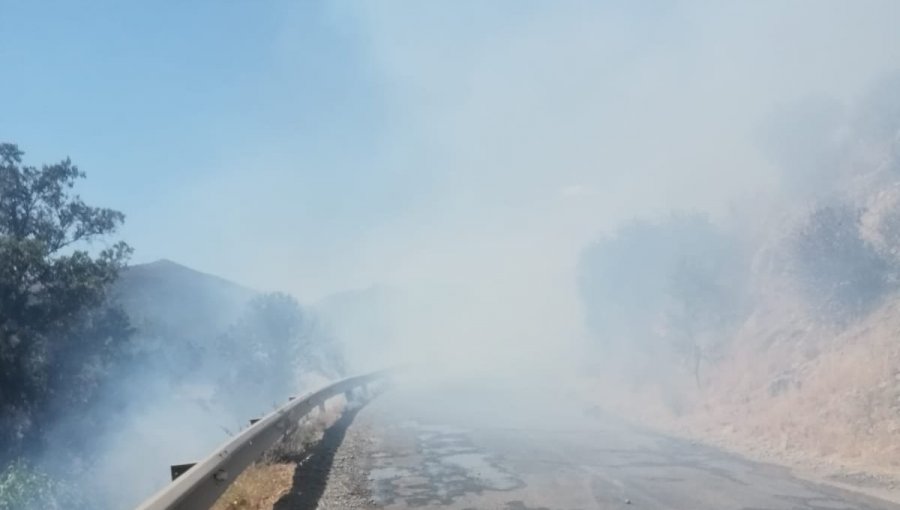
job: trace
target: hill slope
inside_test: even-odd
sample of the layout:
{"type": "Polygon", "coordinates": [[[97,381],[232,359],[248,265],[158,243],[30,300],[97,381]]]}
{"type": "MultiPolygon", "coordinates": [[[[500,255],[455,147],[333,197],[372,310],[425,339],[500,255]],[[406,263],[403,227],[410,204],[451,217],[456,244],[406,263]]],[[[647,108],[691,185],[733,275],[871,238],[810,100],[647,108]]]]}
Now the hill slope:
{"type": "Polygon", "coordinates": [[[179,336],[200,338],[222,330],[234,321],[257,292],[219,277],[195,270],[168,260],[163,259],[152,263],[131,266],[123,272],[113,291],[113,296],[120,301],[134,322],[140,326],[179,332],[179,336]]]}

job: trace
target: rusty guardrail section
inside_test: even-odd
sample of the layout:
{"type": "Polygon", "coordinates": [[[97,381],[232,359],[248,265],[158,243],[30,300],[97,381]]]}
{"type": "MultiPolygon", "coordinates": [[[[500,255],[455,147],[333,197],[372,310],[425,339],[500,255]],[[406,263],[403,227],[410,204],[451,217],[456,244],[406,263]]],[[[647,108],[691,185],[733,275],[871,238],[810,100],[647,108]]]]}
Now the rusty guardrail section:
{"type": "Polygon", "coordinates": [[[301,418],[333,397],[346,393],[349,399],[353,391],[365,387],[369,384],[386,379],[394,370],[384,370],[368,374],[347,378],[293,400],[256,422],[220,447],[205,459],[194,465],[149,499],[137,507],[137,510],[196,510],[210,508],[232,482],[267,450],[296,426],[301,418]]]}

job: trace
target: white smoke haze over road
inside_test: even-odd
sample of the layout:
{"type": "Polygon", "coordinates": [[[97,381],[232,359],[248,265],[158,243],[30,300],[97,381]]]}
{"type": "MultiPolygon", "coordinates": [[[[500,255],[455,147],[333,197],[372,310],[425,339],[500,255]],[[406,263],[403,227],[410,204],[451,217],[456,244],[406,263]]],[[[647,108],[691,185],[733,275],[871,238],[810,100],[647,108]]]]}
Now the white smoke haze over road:
{"type": "MultiPolygon", "coordinates": [[[[900,64],[900,36],[895,29],[897,5],[891,2],[805,2],[600,4],[591,2],[455,3],[439,4],[392,3],[343,6],[323,14],[323,23],[354,41],[353,60],[377,90],[381,130],[365,134],[369,141],[360,169],[348,172],[339,146],[315,172],[333,172],[346,179],[330,198],[335,202],[357,201],[353,218],[318,240],[322,217],[303,218],[303,191],[317,186],[302,161],[261,150],[258,160],[241,163],[199,186],[208,192],[200,201],[217,214],[238,190],[251,196],[224,226],[230,239],[263,249],[248,253],[237,250],[212,263],[222,275],[238,275],[263,287],[285,286],[310,300],[343,289],[383,283],[408,291],[412,308],[402,315],[402,361],[420,358],[451,367],[496,362],[506,368],[577,359],[582,333],[574,274],[579,253],[590,240],[635,216],[659,217],[671,210],[703,211],[719,221],[732,220],[730,206],[781,193],[781,178],[760,149],[760,130],[783,108],[822,98],[840,105],[853,103],[881,76],[900,64]],[[403,206],[370,222],[382,196],[395,197],[403,206]],[[276,216],[286,224],[266,228],[276,216]],[[378,190],[361,194],[360,185],[378,190]]],[[[301,45],[294,25],[305,11],[285,19],[279,42],[280,64],[289,69],[301,45]]],[[[200,213],[196,224],[215,223],[200,213]]],[[[188,192],[192,204],[199,194],[188,192]]]]}
{"type": "MultiPolygon", "coordinates": [[[[757,249],[784,211],[835,187],[837,168],[821,163],[860,137],[854,117],[874,87],[900,68],[900,2],[892,1],[620,2],[438,1],[344,2],[318,6],[292,2],[223,7],[217,2],[172,8],[173,14],[134,36],[150,40],[144,54],[131,47],[129,28],[148,13],[120,6],[74,38],[80,66],[82,53],[104,55],[103,75],[119,91],[77,81],[71,91],[45,87],[46,105],[13,79],[2,85],[29,124],[0,120],[0,136],[15,136],[37,161],[57,160],[64,150],[89,173],[84,198],[128,213],[121,236],[135,247],[134,263],[169,259],[246,286],[246,293],[284,291],[296,296],[344,345],[347,373],[410,364],[430,383],[500,377],[528,387],[575,376],[596,362],[598,339],[590,328],[578,279],[585,248],[637,219],[662,220],[676,212],[697,213],[725,231],[739,230],[747,253],[757,249]],[[50,122],[62,96],[98,109],[75,117],[98,123],[50,122]],[[159,75],[154,94],[127,84],[159,75]],[[209,81],[193,81],[194,73],[208,73],[209,81]]],[[[156,453],[174,463],[192,459],[171,457],[174,450],[204,451],[228,434],[208,430],[235,426],[235,415],[213,407],[188,411],[168,394],[186,391],[160,384],[147,399],[161,404],[123,414],[104,469],[114,473],[130,462],[129,437],[159,438],[162,429],[176,429],[181,415],[196,425],[156,453]]],[[[29,23],[36,38],[58,26],[92,22],[95,12],[48,13],[48,29],[29,23]]],[[[218,374],[228,352],[201,352],[196,370],[218,374]]],[[[140,367],[130,385],[155,384],[155,367],[140,367]]],[[[109,489],[117,504],[135,495],[126,485],[109,489]]],[[[10,44],[0,55],[30,63],[10,44]]],[[[65,48],[40,45],[42,57],[65,48]]],[[[53,59],[32,64],[55,69],[53,59]]],[[[209,322],[230,325],[236,316],[209,322]]]]}

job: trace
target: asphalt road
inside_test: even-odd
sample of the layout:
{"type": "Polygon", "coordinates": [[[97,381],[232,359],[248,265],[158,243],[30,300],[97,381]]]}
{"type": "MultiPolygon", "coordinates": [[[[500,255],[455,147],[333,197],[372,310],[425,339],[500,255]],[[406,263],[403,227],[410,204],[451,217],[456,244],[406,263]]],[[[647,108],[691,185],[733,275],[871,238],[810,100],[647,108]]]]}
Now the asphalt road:
{"type": "Polygon", "coordinates": [[[897,505],[841,489],[795,478],[786,468],[756,463],[712,448],[655,434],[626,424],[611,417],[587,413],[570,396],[536,387],[522,388],[512,384],[484,381],[474,384],[397,387],[379,397],[357,415],[352,428],[366,429],[367,445],[363,459],[355,459],[364,468],[370,507],[391,509],[422,508],[527,510],[531,509],[826,510],[900,510],[897,505]]]}

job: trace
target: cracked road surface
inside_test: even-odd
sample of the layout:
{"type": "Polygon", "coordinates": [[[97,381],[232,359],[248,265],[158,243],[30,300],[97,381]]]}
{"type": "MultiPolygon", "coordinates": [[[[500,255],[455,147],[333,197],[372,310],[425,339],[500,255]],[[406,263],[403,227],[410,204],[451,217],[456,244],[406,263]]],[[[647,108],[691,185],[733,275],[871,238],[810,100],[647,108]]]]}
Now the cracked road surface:
{"type": "Polygon", "coordinates": [[[361,481],[369,495],[367,507],[388,509],[425,508],[530,510],[543,509],[813,510],[900,510],[900,506],[837,488],[795,478],[786,468],[757,463],[708,447],[639,430],[608,416],[588,416],[564,395],[487,383],[440,387],[398,387],[381,395],[359,413],[352,428],[366,429],[367,446],[355,462],[363,466],[361,481]]]}

